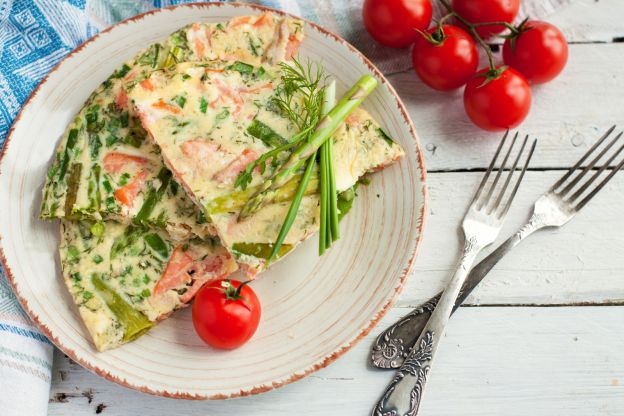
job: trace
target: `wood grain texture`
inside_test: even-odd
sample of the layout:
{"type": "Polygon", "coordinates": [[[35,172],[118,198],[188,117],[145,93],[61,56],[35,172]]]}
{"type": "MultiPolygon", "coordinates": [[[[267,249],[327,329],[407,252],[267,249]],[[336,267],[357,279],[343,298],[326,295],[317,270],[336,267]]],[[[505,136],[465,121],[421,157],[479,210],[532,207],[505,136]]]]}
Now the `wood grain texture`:
{"type": "MultiPolygon", "coordinates": [[[[618,174],[571,222],[559,229],[543,230],[530,237],[499,263],[467,300],[467,304],[547,304],[624,302],[624,243],[622,211],[624,204],[624,171],[618,174]]],[[[423,242],[414,272],[408,281],[399,301],[400,306],[417,305],[442,289],[455,265],[460,242],[457,227],[483,174],[479,172],[437,173],[428,175],[429,205],[423,242]]],[[[562,171],[527,172],[500,236],[494,246],[482,254],[481,258],[512,234],[528,219],[535,200],[543,193],[562,175],[562,171]]]]}
{"type": "MultiPolygon", "coordinates": [[[[571,166],[609,126],[624,121],[624,109],[621,104],[624,85],[624,44],[620,43],[604,44],[575,44],[569,46],[569,60],[567,66],[559,77],[549,83],[532,87],[533,99],[530,113],[518,130],[525,134],[530,134],[539,139],[539,147],[532,161],[532,168],[558,168],[571,166]]],[[[390,75],[389,79],[402,98],[418,131],[425,154],[428,172],[435,171],[486,168],[503,133],[486,133],[474,126],[463,111],[463,90],[444,94],[428,89],[411,71],[390,75]]]]}
{"type": "MultiPolygon", "coordinates": [[[[624,307],[489,308],[462,308],[453,319],[438,353],[420,416],[553,416],[620,415],[624,404],[624,357],[621,353],[622,338],[621,323],[624,317],[624,307]]],[[[356,416],[368,414],[383,387],[389,382],[393,373],[373,370],[365,366],[371,341],[380,329],[405,312],[404,308],[395,308],[374,332],[333,365],[296,383],[262,395],[219,402],[193,402],[159,398],[124,389],[84,371],[58,354],[55,358],[54,380],[49,408],[49,416],[94,414],[99,405],[106,406],[100,414],[109,416],[142,415],[229,416],[290,415],[295,414],[356,416]]]]}

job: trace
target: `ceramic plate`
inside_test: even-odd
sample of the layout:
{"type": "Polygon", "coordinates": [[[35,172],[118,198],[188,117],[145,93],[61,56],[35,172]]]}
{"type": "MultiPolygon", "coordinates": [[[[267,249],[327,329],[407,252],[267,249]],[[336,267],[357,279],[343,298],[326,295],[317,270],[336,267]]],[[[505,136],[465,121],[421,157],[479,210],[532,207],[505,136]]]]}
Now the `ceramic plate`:
{"type": "Polygon", "coordinates": [[[399,163],[374,175],[371,186],[361,187],[353,209],[342,224],[342,238],[322,259],[317,256],[318,238],[311,238],[283,261],[261,275],[253,285],[263,304],[263,314],[260,326],[254,338],[242,348],[228,352],[213,350],[202,343],[193,330],[189,309],[178,312],[136,341],[115,350],[99,353],[94,350],[63,283],[58,260],[59,224],[42,222],[38,218],[42,184],[57,143],[68,123],[90,94],[120,64],[135,55],[137,51],[189,23],[226,21],[234,16],[262,13],[265,9],[256,6],[217,3],[179,6],[152,12],[127,20],[103,32],[74,51],[44,79],[22,109],[6,141],[0,163],[0,216],[1,256],[9,279],[24,308],[45,334],[72,359],[98,374],[122,385],[153,394],[180,398],[219,399],[263,392],[296,380],[331,363],[369,332],[393,303],[411,269],[422,231],[425,200],[425,169],[416,134],[403,105],[391,86],[369,61],[344,40],[311,23],[306,23],[306,36],[301,48],[301,55],[323,63],[327,72],[337,79],[338,93],[343,92],[365,73],[373,73],[381,84],[363,105],[405,149],[407,155],[399,163]]]}

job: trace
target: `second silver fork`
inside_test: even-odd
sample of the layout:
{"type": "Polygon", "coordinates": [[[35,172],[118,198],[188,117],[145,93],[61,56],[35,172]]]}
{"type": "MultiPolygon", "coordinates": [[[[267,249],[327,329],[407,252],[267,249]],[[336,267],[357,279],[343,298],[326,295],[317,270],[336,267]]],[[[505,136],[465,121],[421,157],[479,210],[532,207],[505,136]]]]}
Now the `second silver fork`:
{"type": "Polygon", "coordinates": [[[396,375],[373,410],[374,416],[397,415],[415,416],[420,405],[430,366],[461,288],[476,257],[481,250],[495,241],[511,204],[525,173],[534,150],[536,142],[532,144],[522,170],[509,195],[506,193],[528,140],[526,136],[512,166],[508,171],[503,183],[498,186],[503,174],[506,170],[508,160],[518,137],[516,133],[491,185],[488,180],[507,138],[506,132],[464,218],[462,226],[465,238],[464,247],[456,271],[422,332],[396,375]]]}
{"type": "MultiPolygon", "coordinates": [[[[624,160],[615,163],[616,158],[624,151],[624,145],[618,146],[600,167],[596,167],[599,161],[606,156],[622,137],[623,133],[619,133],[600,150],[601,146],[614,131],[616,126],[612,126],[581,158],[578,162],[563,175],[550,189],[535,202],[534,212],[526,224],[472,269],[456,301],[454,309],[458,308],[471,292],[497,263],[504,256],[521,242],[536,231],[546,227],[560,227],[566,223],[595,196],[624,165],[624,160]],[[592,184],[611,166],[615,166],[611,172],[592,188],[592,184]],[[596,169],[586,181],[582,181],[592,169],[596,169]],[[583,167],[584,163],[595,153],[598,154],[583,167]]],[[[416,338],[422,333],[423,329],[440,298],[438,294],[382,332],[374,342],[371,359],[375,367],[386,369],[395,369],[400,367],[408,353],[405,346],[411,346],[416,338]]]]}

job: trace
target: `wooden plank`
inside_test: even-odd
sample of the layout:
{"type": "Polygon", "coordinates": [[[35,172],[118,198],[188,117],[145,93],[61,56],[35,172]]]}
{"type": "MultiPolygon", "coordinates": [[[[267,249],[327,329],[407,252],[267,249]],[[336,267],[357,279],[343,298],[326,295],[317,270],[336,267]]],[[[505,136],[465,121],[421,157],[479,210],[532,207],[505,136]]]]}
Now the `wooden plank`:
{"type": "MultiPolygon", "coordinates": [[[[571,45],[568,65],[562,74],[550,83],[533,87],[533,102],[530,114],[519,128],[524,133],[529,133],[539,139],[539,148],[532,162],[532,167],[555,168],[571,166],[609,126],[622,121],[624,113],[621,103],[624,86],[624,43],[606,44],[583,44],[571,45]]],[[[431,171],[483,168],[487,166],[502,134],[484,132],[473,125],[464,113],[462,90],[445,94],[431,90],[422,84],[412,70],[390,76],[390,80],[407,106],[421,141],[425,156],[427,169],[431,171]]]]}
{"type": "MultiPolygon", "coordinates": [[[[620,172],[582,212],[563,228],[541,231],[528,239],[501,261],[467,301],[471,304],[547,304],[624,302],[624,239],[622,232],[622,208],[624,204],[624,172],[620,172]]],[[[460,237],[457,230],[474,191],[482,177],[482,172],[466,173],[441,173],[428,175],[429,205],[423,240],[413,274],[408,281],[398,304],[402,306],[417,305],[442,289],[455,265],[460,247],[460,237]]],[[[527,220],[532,210],[533,202],[564,173],[559,171],[527,172],[495,247],[512,234],[527,220]]]]}
{"type": "Polygon", "coordinates": [[[571,42],[577,43],[584,42],[611,42],[616,38],[624,37],[624,25],[621,19],[624,14],[624,2],[617,0],[580,0],[562,8],[552,15],[547,17],[546,20],[560,28],[570,43],[571,42]]]}
{"type": "MultiPolygon", "coordinates": [[[[624,356],[620,352],[623,339],[621,328],[624,307],[505,308],[491,307],[487,308],[462,308],[451,322],[431,373],[428,388],[420,415],[486,416],[517,415],[547,416],[564,414],[568,416],[605,415],[621,414],[624,404],[624,356]]],[[[125,389],[89,373],[59,354],[55,358],[54,380],[48,415],[92,415],[100,406],[101,414],[110,416],[123,415],[248,415],[366,415],[392,376],[391,372],[376,371],[366,367],[369,348],[373,338],[383,327],[406,312],[404,308],[394,308],[375,331],[334,364],[298,382],[262,395],[220,402],[195,402],[159,398],[125,389]]]]}

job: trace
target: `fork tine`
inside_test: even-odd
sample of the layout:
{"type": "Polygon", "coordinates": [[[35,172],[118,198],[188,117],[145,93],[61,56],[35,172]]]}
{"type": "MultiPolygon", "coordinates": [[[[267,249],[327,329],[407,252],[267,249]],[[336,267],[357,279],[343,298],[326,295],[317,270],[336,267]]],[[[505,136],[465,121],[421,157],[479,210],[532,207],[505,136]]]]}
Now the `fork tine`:
{"type": "Polygon", "coordinates": [[[620,132],[612,141],[608,143],[602,151],[581,171],[563,190],[557,193],[563,197],[569,193],[579,182],[585,175],[589,171],[593,168],[596,164],[620,138],[624,132],[620,132]]]}
{"type": "Polygon", "coordinates": [[[475,203],[479,198],[483,190],[491,172],[497,160],[503,146],[508,136],[509,130],[507,130],[504,135],[500,142],[495,154],[493,157],[491,162],[476,192],[471,204],[475,203]]]}
{"type": "Polygon", "coordinates": [[[536,146],[537,142],[536,138],[533,142],[526,159],[522,170],[519,177],[516,182],[511,194],[504,208],[501,212],[498,217],[500,218],[504,218],[509,210],[512,202],[519,188],[534,153],[536,146]]]}
{"type": "Polygon", "coordinates": [[[616,125],[612,125],[605,133],[581,158],[578,162],[563,175],[552,187],[549,191],[553,192],[567,180],[582,164],[595,150],[596,148],[600,146],[613,131],[616,127],[616,125]]]}
{"type": "Polygon", "coordinates": [[[585,192],[590,185],[601,175],[604,170],[608,168],[608,167],[624,149],[624,145],[622,145],[605,163],[600,169],[595,172],[590,179],[586,181],[586,183],[581,186],[571,197],[567,199],[567,202],[572,203],[585,192]]]}
{"type": "Polygon", "coordinates": [[[483,207],[488,205],[492,198],[493,193],[504,169],[506,168],[507,162],[517,140],[518,132],[516,132],[504,158],[501,165],[498,169],[494,180],[488,191],[487,195],[483,201],[479,204],[477,208],[479,209],[483,207]]]}
{"type": "Polygon", "coordinates": [[[606,185],[608,181],[612,179],[615,175],[624,165],[624,160],[622,160],[609,174],[603,181],[596,186],[596,188],[581,201],[577,205],[575,208],[576,210],[580,210],[606,185]]]}
{"type": "Polygon", "coordinates": [[[525,148],[528,141],[529,136],[527,134],[517,155],[513,165],[508,174],[505,182],[502,188],[499,192],[499,195],[494,204],[490,208],[488,212],[492,212],[498,209],[507,189],[510,182],[514,174],[518,164],[521,156],[523,153],[525,148]]]}

